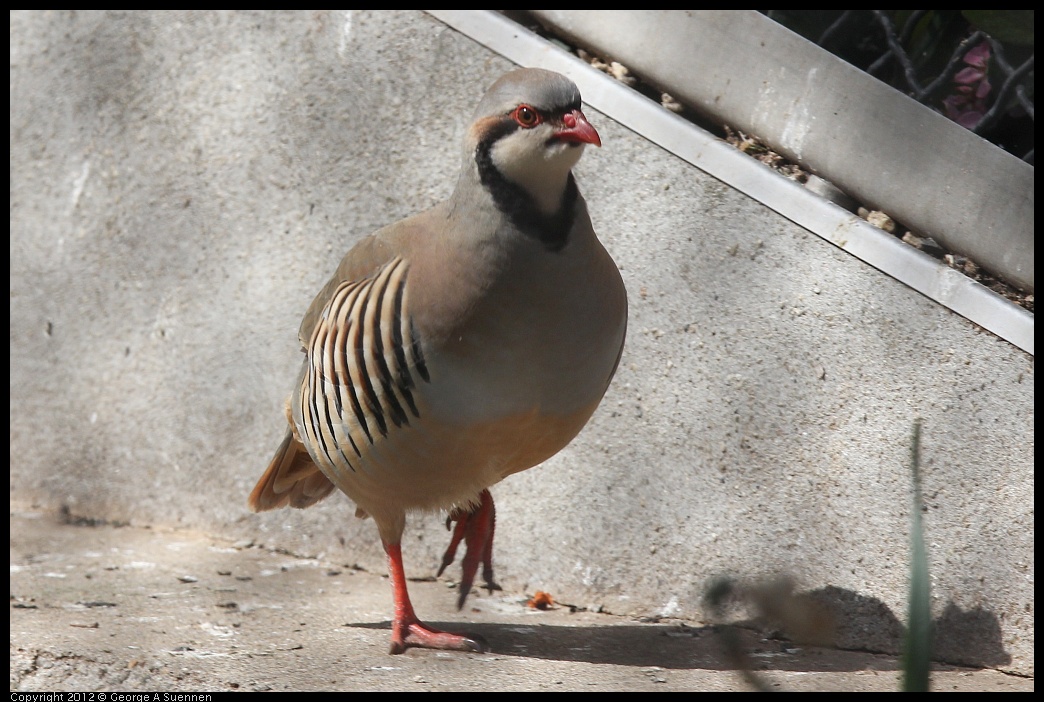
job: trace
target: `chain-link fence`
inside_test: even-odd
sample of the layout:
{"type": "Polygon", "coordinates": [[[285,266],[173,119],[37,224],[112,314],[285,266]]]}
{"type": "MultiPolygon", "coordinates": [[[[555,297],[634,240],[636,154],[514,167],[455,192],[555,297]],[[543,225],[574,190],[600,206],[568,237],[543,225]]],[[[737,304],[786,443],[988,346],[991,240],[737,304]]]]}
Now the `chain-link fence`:
{"type": "Polygon", "coordinates": [[[901,91],[1031,164],[1034,160],[1033,90],[1034,68],[1033,41],[1033,11],[928,11],[823,10],[819,11],[763,11],[769,17],[839,57],[901,91]]]}

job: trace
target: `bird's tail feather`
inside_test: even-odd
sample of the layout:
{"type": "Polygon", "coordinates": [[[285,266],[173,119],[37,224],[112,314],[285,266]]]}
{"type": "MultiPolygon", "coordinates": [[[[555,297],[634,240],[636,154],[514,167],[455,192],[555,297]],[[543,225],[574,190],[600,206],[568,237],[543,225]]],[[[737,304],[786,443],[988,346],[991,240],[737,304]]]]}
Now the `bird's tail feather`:
{"type": "Polygon", "coordinates": [[[251,493],[248,502],[250,509],[256,512],[264,511],[288,506],[301,509],[311,506],[322,500],[334,490],[334,486],[313,461],[302,443],[295,438],[289,428],[285,437],[267,469],[251,493]]]}

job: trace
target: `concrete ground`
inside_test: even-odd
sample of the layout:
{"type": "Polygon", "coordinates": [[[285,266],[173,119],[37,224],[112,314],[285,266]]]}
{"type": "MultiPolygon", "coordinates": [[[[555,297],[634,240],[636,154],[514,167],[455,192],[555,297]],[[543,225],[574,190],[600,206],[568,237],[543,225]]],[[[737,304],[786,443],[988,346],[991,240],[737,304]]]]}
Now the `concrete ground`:
{"type": "MultiPolygon", "coordinates": [[[[11,657],[11,691],[251,691],[314,690],[421,691],[551,690],[556,691],[737,691],[751,689],[726,656],[722,632],[694,621],[664,620],[652,622],[606,613],[572,611],[565,604],[542,612],[527,606],[528,592],[474,593],[462,613],[454,610],[449,580],[413,580],[409,587],[419,614],[437,626],[483,635],[492,649],[484,655],[412,650],[401,656],[388,655],[390,592],[385,574],[353,568],[349,548],[320,560],[228,541],[200,532],[80,523],[35,511],[11,511],[11,657]]],[[[798,691],[898,691],[901,671],[894,656],[793,645],[786,641],[765,639],[747,630],[737,630],[759,676],[771,689],[798,691]]],[[[1033,691],[1034,680],[987,669],[935,666],[931,686],[938,691],[1033,691]]]]}

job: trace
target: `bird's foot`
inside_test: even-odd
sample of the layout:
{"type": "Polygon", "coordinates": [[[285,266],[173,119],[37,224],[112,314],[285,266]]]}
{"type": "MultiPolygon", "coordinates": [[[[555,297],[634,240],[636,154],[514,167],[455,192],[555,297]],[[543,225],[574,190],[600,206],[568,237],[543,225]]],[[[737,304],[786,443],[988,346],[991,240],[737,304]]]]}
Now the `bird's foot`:
{"type": "Polygon", "coordinates": [[[412,621],[394,621],[392,627],[392,639],[390,653],[394,655],[403,653],[409,648],[421,648],[484,653],[489,650],[488,645],[482,637],[474,635],[462,635],[445,632],[431,628],[414,618],[412,621]]]}
{"type": "Polygon", "coordinates": [[[466,550],[462,563],[462,575],[459,587],[458,609],[462,608],[473,584],[480,560],[482,562],[485,587],[490,591],[502,589],[494,580],[492,561],[492,550],[495,527],[495,509],[492,497],[488,490],[483,490],[480,494],[479,504],[467,511],[459,508],[453,511],[447,519],[447,529],[456,521],[450,543],[444,554],[438,573],[439,577],[454,560],[457,548],[462,540],[466,544],[466,550]]]}

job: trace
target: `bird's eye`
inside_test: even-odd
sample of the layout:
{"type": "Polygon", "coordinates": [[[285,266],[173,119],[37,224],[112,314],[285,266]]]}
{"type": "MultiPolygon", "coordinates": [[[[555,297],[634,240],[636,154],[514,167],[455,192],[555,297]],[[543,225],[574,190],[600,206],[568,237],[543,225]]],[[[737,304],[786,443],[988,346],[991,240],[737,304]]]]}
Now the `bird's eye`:
{"type": "Polygon", "coordinates": [[[542,118],[539,112],[534,108],[525,104],[517,106],[513,114],[513,118],[518,124],[524,128],[530,128],[536,126],[541,123],[542,118]]]}

